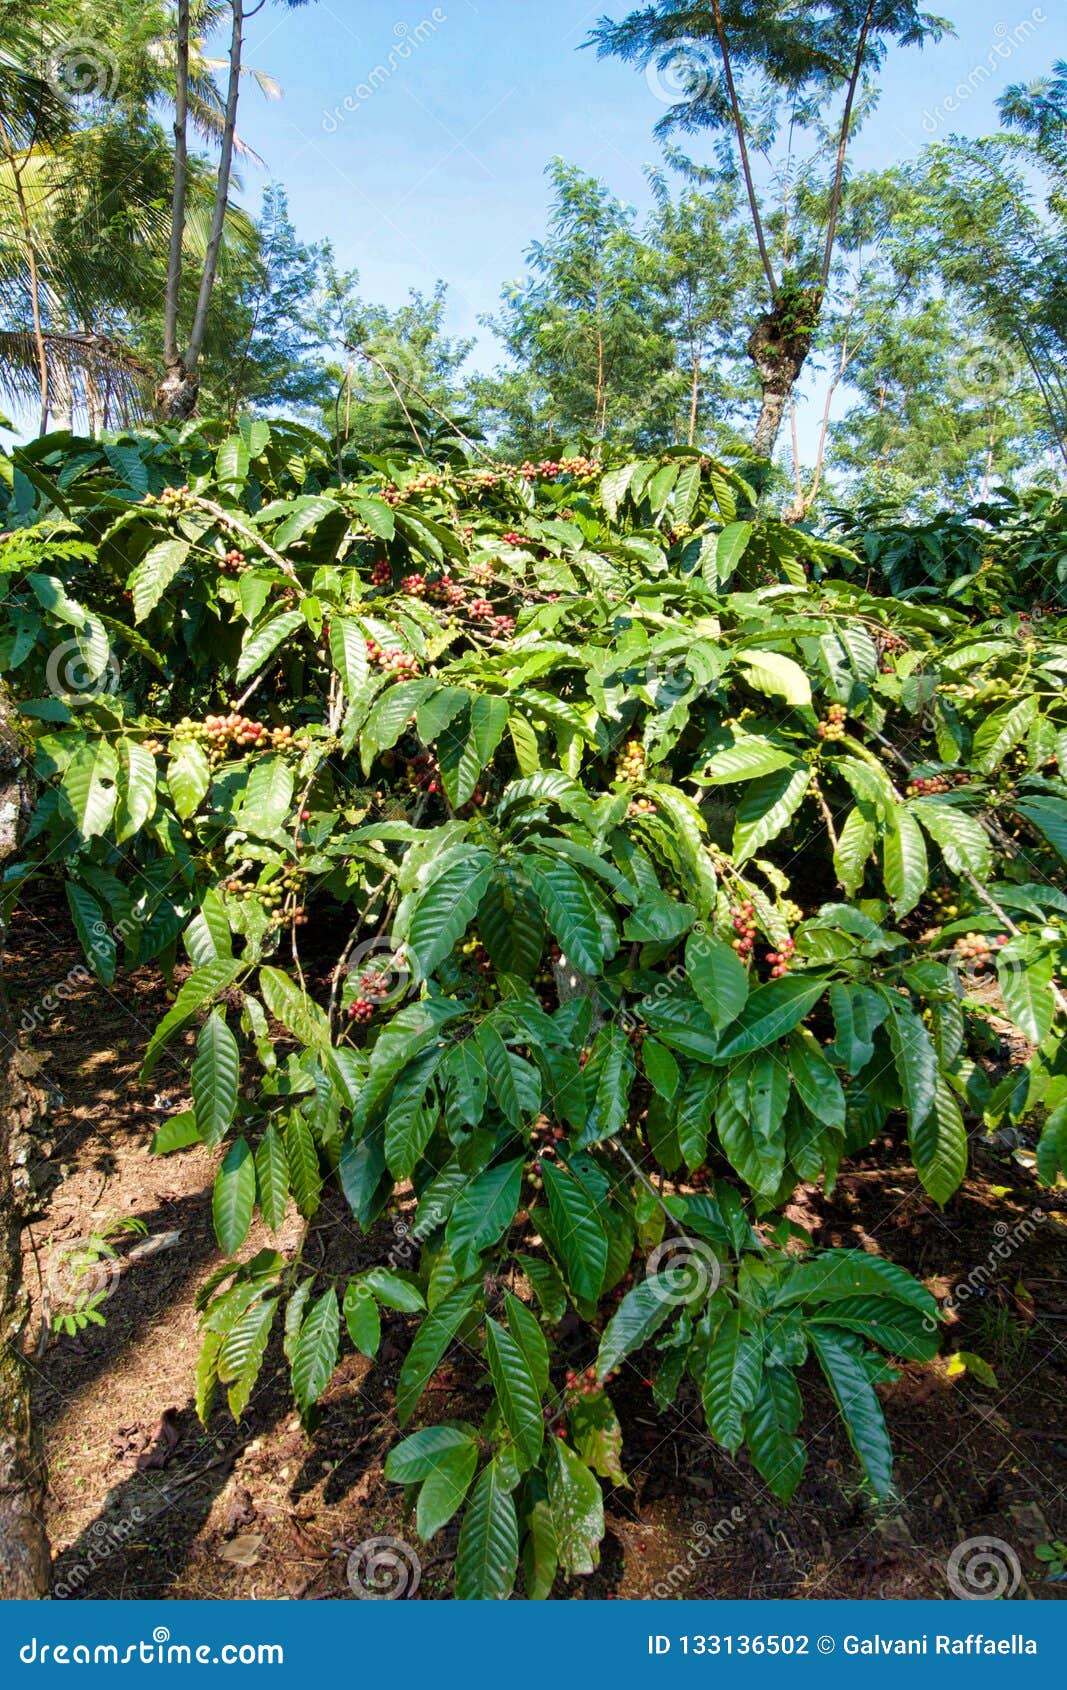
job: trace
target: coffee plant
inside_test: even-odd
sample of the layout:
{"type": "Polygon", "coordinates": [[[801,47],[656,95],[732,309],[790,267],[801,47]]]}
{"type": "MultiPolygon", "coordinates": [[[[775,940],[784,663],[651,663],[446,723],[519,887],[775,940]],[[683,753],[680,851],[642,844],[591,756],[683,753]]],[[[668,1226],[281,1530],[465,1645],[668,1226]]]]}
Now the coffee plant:
{"type": "Polygon", "coordinates": [[[876,1386],[939,1349],[939,1304],[912,1276],[871,1250],[820,1248],[781,1212],[800,1183],[826,1182],[877,1138],[900,1134],[930,1200],[944,1206],[965,1177],[969,1135],[1010,1123],[1036,1134],[1039,1178],[1067,1173],[1066,1002],[1058,980],[1067,947],[1067,628],[1053,605],[1034,617],[1018,560],[1026,521],[1052,599],[1064,554],[1038,508],[992,528],[962,591],[931,598],[914,563],[922,544],[838,529],[832,541],[765,517],[738,472],[686,448],[616,465],[576,456],[525,466],[348,458],[301,427],[250,421],[235,432],[204,422],[104,442],[52,435],[2,461],[2,666],[34,738],[41,797],[23,859],[5,879],[5,914],[31,880],[60,878],[89,964],[102,983],[154,961],[172,984],[173,1004],[146,1044],[144,1078],[163,1060],[187,1065],[188,1106],[154,1134],[161,1155],[202,1143],[218,1153],[213,1222],[226,1262],[205,1284],[196,1401],[205,1420],[221,1386],[233,1416],[245,1414],[271,1341],[283,1344],[297,1409],[310,1429],[344,1344],[374,1358],[385,1318],[408,1323],[387,1477],[405,1488],[424,1540],[462,1512],[454,1572],[457,1597],[548,1596],[557,1576],[591,1573],[603,1531],[602,1483],[626,1484],[614,1381],[639,1360],[659,1409],[695,1393],[712,1437],[788,1499],[805,1469],[802,1380],[821,1370],[873,1492],[891,1489],[891,1452],[876,1386]],[[343,1211],[363,1234],[371,1265],[339,1282],[312,1250],[245,1247],[253,1223],[278,1234],[294,1205],[305,1222],[343,1211]],[[490,1395],[479,1421],[418,1424],[425,1388],[450,1348],[463,1352],[490,1395]]]}

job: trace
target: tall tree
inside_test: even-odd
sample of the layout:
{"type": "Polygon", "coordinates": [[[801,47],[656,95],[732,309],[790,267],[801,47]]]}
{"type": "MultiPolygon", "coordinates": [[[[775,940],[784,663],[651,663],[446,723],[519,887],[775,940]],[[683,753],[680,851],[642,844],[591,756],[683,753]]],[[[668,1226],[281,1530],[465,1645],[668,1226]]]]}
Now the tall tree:
{"type": "Polygon", "coordinates": [[[603,183],[557,158],[547,169],[553,195],[546,238],[528,248],[526,282],[505,289],[502,311],[487,323],[501,337],[514,367],[478,387],[483,400],[500,415],[505,436],[525,450],[573,435],[640,437],[674,409],[674,357],[659,280],[657,254],[636,230],[634,212],[610,195],[603,183]]]}
{"type": "MultiPolygon", "coordinates": [[[[873,98],[877,75],[890,44],[917,45],[939,37],[947,25],[909,0],[812,0],[798,7],[793,0],[656,0],[619,22],[602,18],[590,36],[599,53],[674,71],[683,92],[657,127],[661,132],[710,130],[727,141],[730,162],[741,174],[763,272],[768,306],[752,328],[747,348],[761,383],[762,402],[752,441],[753,452],[764,458],[772,454],[786,409],[809,353],[830,278],[850,144],[865,106],[873,98]],[[784,130],[790,155],[795,136],[806,130],[815,134],[825,176],[818,242],[789,262],[787,253],[775,252],[766,204],[757,179],[761,154],[767,160],[784,130]]],[[[788,192],[789,168],[776,172],[788,192]]]]}
{"type": "MultiPolygon", "coordinates": [[[[196,407],[200,382],[199,368],[208,326],[208,315],[216,280],[231,185],[245,26],[267,3],[263,0],[246,10],[243,0],[229,0],[230,34],[226,88],[219,156],[215,176],[215,202],[205,251],[200,268],[195,305],[187,337],[179,335],[188,192],[191,44],[197,7],[194,0],[177,0],[175,41],[174,160],[170,240],[164,303],[163,374],[155,395],[165,418],[188,418],[196,407]]],[[[290,11],[305,4],[307,0],[280,0],[290,11]]]]}
{"type": "Polygon", "coordinates": [[[289,214],[287,194],[279,184],[267,186],[256,226],[256,249],[246,262],[233,263],[218,281],[203,356],[203,384],[215,409],[232,418],[239,409],[280,410],[313,416],[321,410],[328,395],[329,379],[315,313],[323,292],[323,268],[328,250],[324,244],[307,244],[299,240],[289,214]]]}
{"type": "MultiPolygon", "coordinates": [[[[171,13],[160,3],[132,12],[108,8],[99,0],[6,0],[0,76],[0,382],[17,403],[39,402],[39,427],[70,425],[76,411],[87,413],[90,429],[114,417],[142,414],[150,408],[153,374],[129,343],[145,340],[138,327],[153,319],[163,286],[169,225],[163,208],[172,195],[173,159],[166,137],[150,114],[166,109],[173,94],[173,45],[167,34],[171,13]]],[[[216,198],[201,158],[188,160],[184,249],[190,267],[203,258],[216,198]]],[[[201,42],[191,43],[189,106],[191,122],[205,138],[221,131],[222,107],[201,42]]],[[[231,206],[226,213],[227,245],[238,252],[248,249],[248,221],[231,206]]]]}
{"type": "Polygon", "coordinates": [[[751,383],[744,371],[744,325],[750,320],[757,296],[759,261],[750,230],[739,217],[735,184],[716,177],[709,186],[701,186],[702,172],[673,195],[663,171],[649,173],[655,204],[647,235],[658,260],[657,281],[662,296],[664,326],[674,344],[673,401],[665,432],[666,440],[712,441],[720,448],[734,443],[733,417],[749,399],[751,383]]]}
{"type": "MultiPolygon", "coordinates": [[[[427,448],[443,417],[452,417],[467,435],[475,427],[463,414],[467,396],[463,370],[473,342],[446,334],[447,289],[440,280],[429,295],[411,289],[407,301],[395,308],[367,301],[360,295],[358,272],[338,270],[328,244],[323,250],[323,279],[318,308],[311,322],[327,355],[326,377],[332,395],[323,420],[342,442],[353,441],[361,450],[382,451],[394,446],[427,448]]],[[[457,436],[442,424],[453,442],[457,436]]]]}

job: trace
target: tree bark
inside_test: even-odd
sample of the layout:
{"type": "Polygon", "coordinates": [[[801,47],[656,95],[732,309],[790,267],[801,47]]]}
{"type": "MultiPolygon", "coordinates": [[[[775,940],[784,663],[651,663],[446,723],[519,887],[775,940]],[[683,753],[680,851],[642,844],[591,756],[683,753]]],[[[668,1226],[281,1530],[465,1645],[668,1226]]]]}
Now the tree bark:
{"type": "Polygon", "coordinates": [[[189,371],[194,373],[198,365],[206,332],[209,306],[215,282],[228,202],[240,85],[243,36],[243,0],[231,0],[232,25],[227,95],[216,184],[215,200],[195,312],[185,359],[189,371]]]}
{"type": "Polygon", "coordinates": [[[165,418],[188,416],[195,404],[196,390],[188,410],[182,410],[187,374],[178,341],[179,304],[184,240],[187,181],[187,124],[190,18],[190,0],[178,0],[177,11],[173,179],[170,235],[164,307],[163,350],[164,375],[156,394],[157,405],[165,418]]]}
{"type": "Polygon", "coordinates": [[[779,302],[759,319],[747,342],[747,350],[760,378],[762,393],[761,409],[752,441],[753,454],[767,459],[772,456],[785,410],[810,350],[814,325],[810,329],[797,323],[795,301],[786,306],[779,302]]]}
{"type": "MultiPolygon", "coordinates": [[[[21,1278],[22,1193],[16,1188],[14,1146],[40,1112],[38,1094],[20,1069],[11,1016],[0,977],[0,1032],[6,1052],[0,1060],[0,1599],[41,1598],[49,1593],[50,1553],[43,1515],[45,1485],[43,1466],[33,1432],[22,1338],[28,1316],[28,1301],[21,1278]]],[[[26,745],[5,690],[0,685],[0,863],[13,855],[20,845],[32,808],[33,784],[26,745]]]]}
{"type": "MultiPolygon", "coordinates": [[[[156,394],[156,402],[167,420],[184,420],[194,413],[199,393],[199,367],[216,277],[228,203],[239,94],[244,17],[242,0],[231,0],[232,25],[227,95],[213,211],[192,326],[184,354],[179,356],[172,341],[172,355],[165,355],[165,372],[156,394]]],[[[175,257],[172,227],[171,273],[168,277],[168,305],[171,297],[171,275],[175,270],[180,281],[181,253],[175,257]]],[[[177,294],[175,282],[174,305],[174,327],[176,339],[177,294]]],[[[188,22],[186,18],[185,55],[188,60],[188,22]]],[[[184,228],[184,186],[183,182],[182,221],[184,228]]],[[[176,173],[175,216],[178,207],[176,173]]],[[[175,133],[177,138],[179,124],[176,116],[175,133]]],[[[184,139],[184,114],[181,125],[184,139]]]]}

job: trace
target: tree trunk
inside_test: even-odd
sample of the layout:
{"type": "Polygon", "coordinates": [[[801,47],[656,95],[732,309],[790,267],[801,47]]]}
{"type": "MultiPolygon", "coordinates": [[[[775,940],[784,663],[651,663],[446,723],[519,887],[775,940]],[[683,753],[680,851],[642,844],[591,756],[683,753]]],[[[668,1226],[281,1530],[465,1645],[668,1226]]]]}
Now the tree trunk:
{"type": "Polygon", "coordinates": [[[196,375],[189,372],[183,360],[173,367],[168,367],[155,393],[155,401],[164,419],[170,421],[188,419],[194,414],[199,394],[199,381],[196,375]]]}
{"type": "Polygon", "coordinates": [[[810,350],[821,298],[817,290],[807,290],[797,297],[779,298],[771,311],[760,317],[747,342],[747,350],[760,378],[762,393],[762,406],[751,443],[755,456],[768,459],[772,456],[785,410],[810,350]]]}
{"type": "Polygon", "coordinates": [[[188,379],[178,342],[180,290],[181,285],[187,184],[187,128],[190,20],[190,0],[178,0],[175,73],[176,78],[171,223],[164,305],[163,353],[164,375],[156,394],[156,403],[165,418],[189,416],[197,398],[194,387],[190,408],[183,410],[184,390],[188,379]]]}
{"type": "MultiPolygon", "coordinates": [[[[209,308],[215,284],[229,194],[240,82],[243,29],[243,0],[231,0],[231,41],[228,86],[219,162],[216,175],[216,194],[192,326],[184,356],[178,356],[172,342],[170,352],[165,351],[165,373],[155,395],[157,404],[166,420],[185,420],[194,414],[199,393],[199,365],[207,328],[209,308]]],[[[180,251],[176,258],[172,250],[171,274],[176,266],[180,277],[180,251]]],[[[176,330],[177,295],[174,291],[173,322],[176,330]]],[[[181,124],[184,142],[185,108],[183,100],[181,124]]],[[[177,217],[177,188],[173,213],[177,217]]],[[[176,117],[175,133],[177,139],[178,121],[176,117]]]]}
{"type": "MultiPolygon", "coordinates": [[[[12,1148],[40,1111],[36,1092],[20,1070],[10,1012],[0,979],[0,1031],[7,1053],[0,1061],[0,1599],[44,1598],[50,1587],[50,1552],[43,1518],[44,1474],[31,1423],[28,1380],[22,1345],[29,1305],[21,1280],[21,1193],[16,1189],[12,1148]]],[[[0,863],[13,855],[21,842],[32,806],[33,784],[27,759],[28,748],[18,730],[6,691],[0,686],[0,863]]]]}

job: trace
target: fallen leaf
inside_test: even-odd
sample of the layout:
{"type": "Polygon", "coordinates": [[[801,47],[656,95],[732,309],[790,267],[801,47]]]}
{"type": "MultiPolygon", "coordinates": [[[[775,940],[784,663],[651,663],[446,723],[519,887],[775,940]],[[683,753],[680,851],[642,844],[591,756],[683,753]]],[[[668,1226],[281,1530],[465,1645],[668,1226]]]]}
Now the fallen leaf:
{"type": "Polygon", "coordinates": [[[256,1512],[250,1491],[235,1484],[228,1499],[222,1529],[225,1536],[229,1538],[234,1536],[241,1527],[249,1525],[255,1518],[256,1512]]]}
{"type": "Polygon", "coordinates": [[[248,1568],[257,1564],[261,1558],[261,1551],[265,1541],[263,1534],[240,1534],[218,1550],[218,1558],[239,1567],[248,1568]]]}
{"type": "Polygon", "coordinates": [[[164,1410],[154,1436],[153,1446],[145,1453],[137,1457],[136,1470],[142,1472],[166,1467],[178,1444],[180,1435],[177,1425],[178,1410],[174,1408],[164,1410]]]}

